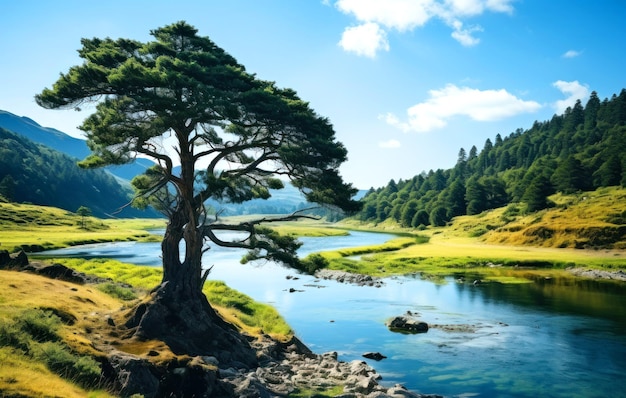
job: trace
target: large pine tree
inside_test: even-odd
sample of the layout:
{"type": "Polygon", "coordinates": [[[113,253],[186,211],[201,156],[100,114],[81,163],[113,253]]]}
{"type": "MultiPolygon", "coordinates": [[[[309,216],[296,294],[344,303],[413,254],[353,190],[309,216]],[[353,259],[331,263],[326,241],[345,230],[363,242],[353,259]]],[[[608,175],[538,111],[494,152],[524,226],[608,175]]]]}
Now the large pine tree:
{"type": "Polygon", "coordinates": [[[222,360],[235,360],[250,364],[256,359],[249,349],[235,350],[246,345],[215,313],[201,292],[208,273],[201,264],[208,241],[219,246],[250,249],[248,258],[264,258],[298,265],[295,254],[298,244],[292,239],[278,236],[262,224],[266,222],[300,218],[302,214],[229,224],[208,214],[203,203],[210,198],[233,202],[270,197],[270,190],[283,188],[282,176],[304,192],[308,201],[332,205],[347,211],[360,208],[351,198],[357,191],[342,181],[337,168],[346,160],[347,150],[335,138],[334,131],[328,119],[319,116],[291,90],[278,88],[274,83],[257,79],[232,57],[206,37],[198,36],[195,28],[183,21],[151,31],[154,40],[144,43],[126,39],[83,39],[79,55],[85,61],[61,76],[51,89],[45,89],[35,99],[44,108],[75,108],[87,103],[96,103],[95,111],[80,126],[86,133],[92,154],[81,163],[85,168],[127,163],[139,154],[154,159],[159,165],[133,182],[138,192],[137,202],[141,205],[153,204],[169,218],[162,244],[163,280],[148,301],[141,304],[126,323],[138,337],[163,339],[176,352],[195,355],[215,355],[222,360]],[[223,232],[240,232],[238,239],[227,239],[223,232]],[[167,148],[165,138],[173,140],[173,147],[167,148]],[[179,163],[180,173],[174,170],[179,163]]]}

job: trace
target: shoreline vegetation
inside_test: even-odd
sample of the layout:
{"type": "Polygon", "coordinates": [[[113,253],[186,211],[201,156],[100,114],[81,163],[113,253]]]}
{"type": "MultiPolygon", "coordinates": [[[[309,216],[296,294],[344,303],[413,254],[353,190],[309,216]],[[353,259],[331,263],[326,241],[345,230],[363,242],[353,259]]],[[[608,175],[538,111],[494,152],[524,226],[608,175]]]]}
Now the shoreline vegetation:
{"type": "MultiPolygon", "coordinates": [[[[626,238],[624,234],[626,189],[607,188],[596,191],[552,198],[556,207],[527,215],[511,206],[471,216],[457,217],[446,227],[418,230],[403,229],[391,223],[365,224],[349,219],[336,223],[310,221],[272,225],[280,234],[296,236],[329,236],[346,235],[351,230],[391,233],[396,236],[381,245],[352,248],[313,254],[331,271],[345,271],[379,278],[403,274],[418,274],[437,283],[444,283],[447,276],[466,276],[496,283],[526,283],[538,278],[564,277],[575,278],[613,279],[619,283],[626,281],[626,238]]],[[[161,268],[140,266],[102,259],[40,259],[39,264],[61,264],[76,271],[101,278],[96,285],[76,285],[12,271],[2,271],[0,301],[0,389],[24,396],[39,396],[48,385],[64,396],[112,397],[106,387],[88,380],[103,353],[96,348],[98,337],[103,340],[107,322],[115,313],[142,299],[161,279],[161,268]],[[46,364],[45,358],[65,358],[71,368],[56,371],[46,364]],[[48,330],[48,341],[28,331],[41,329],[48,330]]],[[[22,251],[33,252],[90,243],[125,241],[158,241],[161,237],[150,232],[164,227],[165,219],[117,219],[103,220],[92,217],[83,218],[73,213],[55,208],[0,202],[0,249],[13,254],[22,251]]],[[[221,316],[249,336],[267,336],[280,344],[287,344],[295,337],[290,328],[273,307],[259,303],[219,282],[207,281],[204,292],[221,316]]],[[[108,334],[108,343],[120,351],[141,353],[167,350],[165,346],[118,341],[108,334]]],[[[333,396],[342,392],[335,386],[296,392],[289,396],[333,396]]],[[[172,359],[176,355],[161,353],[160,358],[172,359]]]]}

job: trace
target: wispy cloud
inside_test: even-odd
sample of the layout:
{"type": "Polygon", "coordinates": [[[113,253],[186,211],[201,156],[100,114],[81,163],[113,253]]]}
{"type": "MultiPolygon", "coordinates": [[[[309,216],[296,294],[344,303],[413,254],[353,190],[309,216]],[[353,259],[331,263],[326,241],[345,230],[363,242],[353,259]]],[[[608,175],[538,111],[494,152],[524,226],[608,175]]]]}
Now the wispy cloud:
{"type": "Polygon", "coordinates": [[[389,51],[389,47],[385,31],[380,28],[376,23],[369,22],[358,26],[346,28],[343,33],[342,38],[339,44],[345,51],[352,52],[358,55],[374,58],[379,50],[389,51]]]}
{"type": "Polygon", "coordinates": [[[379,142],[378,146],[381,148],[386,149],[393,149],[401,147],[401,145],[400,141],[393,139],[390,140],[382,142],[379,142]]]}
{"type": "Polygon", "coordinates": [[[372,57],[371,51],[390,50],[385,37],[383,46],[381,43],[380,34],[392,29],[401,32],[410,31],[423,26],[430,20],[436,18],[445,22],[452,30],[451,36],[464,46],[473,46],[478,44],[480,40],[474,34],[484,30],[478,25],[465,27],[463,20],[481,15],[487,12],[506,13],[513,13],[512,0],[367,0],[337,0],[335,6],[342,12],[355,17],[359,25],[345,29],[340,45],[346,50],[361,55],[372,57]],[[378,35],[370,35],[368,39],[364,32],[360,37],[360,41],[369,40],[373,41],[369,45],[361,44],[357,46],[346,45],[346,35],[355,34],[355,29],[370,24],[377,25],[377,30],[370,26],[366,29],[370,31],[377,31],[378,35]],[[367,47],[369,51],[362,51],[363,47],[367,47]]]}
{"type": "Polygon", "coordinates": [[[574,58],[579,56],[583,53],[582,52],[574,50],[569,50],[563,54],[562,57],[565,58],[574,58]]]}
{"type": "Polygon", "coordinates": [[[534,112],[540,109],[541,105],[534,101],[526,101],[516,97],[503,89],[497,90],[482,90],[465,87],[460,87],[450,84],[439,90],[430,90],[428,99],[411,107],[407,111],[407,120],[403,122],[395,114],[388,114],[381,116],[387,123],[404,131],[426,132],[445,127],[450,119],[456,116],[466,116],[473,120],[487,122],[514,116],[518,114],[534,112]]]}
{"type": "Polygon", "coordinates": [[[569,107],[574,106],[577,100],[583,101],[587,99],[589,95],[589,88],[585,85],[582,84],[577,81],[568,82],[560,80],[553,83],[554,88],[555,87],[568,97],[564,99],[556,101],[553,105],[557,113],[562,113],[569,107]]]}

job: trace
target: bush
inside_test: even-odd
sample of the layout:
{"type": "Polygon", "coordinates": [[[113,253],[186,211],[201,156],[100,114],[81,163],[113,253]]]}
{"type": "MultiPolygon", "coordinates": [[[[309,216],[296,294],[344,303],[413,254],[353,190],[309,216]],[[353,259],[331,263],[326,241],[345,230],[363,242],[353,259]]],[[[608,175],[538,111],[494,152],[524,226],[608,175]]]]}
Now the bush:
{"type": "Polygon", "coordinates": [[[123,287],[117,284],[111,283],[106,283],[98,285],[98,289],[103,292],[113,297],[126,301],[135,300],[137,297],[134,291],[130,288],[123,287]]]}
{"type": "Polygon", "coordinates": [[[46,311],[39,309],[27,309],[21,313],[19,317],[16,320],[17,325],[22,331],[27,333],[35,340],[40,342],[47,341],[55,341],[59,339],[57,332],[61,324],[61,319],[50,311],[46,311]]]}
{"type": "Polygon", "coordinates": [[[99,381],[101,372],[100,365],[93,358],[85,356],[80,357],[73,354],[65,347],[61,344],[57,342],[45,342],[37,345],[34,351],[35,358],[46,364],[49,369],[63,377],[74,381],[83,386],[93,386],[99,381]]]}
{"type": "Polygon", "coordinates": [[[0,346],[13,347],[27,353],[29,349],[28,336],[24,334],[18,325],[14,322],[10,321],[0,320],[0,346]]]}
{"type": "Polygon", "coordinates": [[[317,270],[325,268],[328,266],[328,262],[322,255],[318,254],[312,254],[301,260],[298,269],[309,274],[313,275],[317,270]]]}

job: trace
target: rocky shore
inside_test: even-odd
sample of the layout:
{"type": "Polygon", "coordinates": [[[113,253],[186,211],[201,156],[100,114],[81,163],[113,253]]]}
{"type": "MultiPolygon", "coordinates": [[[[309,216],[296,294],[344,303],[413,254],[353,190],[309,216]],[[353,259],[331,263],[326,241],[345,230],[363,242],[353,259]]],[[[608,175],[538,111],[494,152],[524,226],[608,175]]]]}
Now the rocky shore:
{"type": "Polygon", "coordinates": [[[344,271],[324,269],[321,269],[316,271],[314,275],[316,278],[328,280],[333,280],[337,281],[341,283],[346,283],[353,284],[361,286],[370,286],[379,287],[385,285],[382,279],[374,277],[367,275],[352,273],[344,271]]]}
{"type": "Polygon", "coordinates": [[[595,269],[579,268],[569,268],[566,270],[576,276],[581,277],[595,279],[608,279],[626,282],[626,272],[623,270],[611,271],[595,269]]]}
{"type": "Polygon", "coordinates": [[[338,360],[336,351],[319,355],[313,353],[294,337],[289,343],[281,343],[265,336],[250,342],[257,351],[260,366],[250,369],[232,364],[221,364],[214,356],[188,357],[181,360],[158,364],[145,358],[114,350],[107,358],[108,375],[122,396],[141,395],[145,397],[216,397],[220,398],[239,397],[286,397],[293,393],[305,391],[315,392],[340,390],[336,397],[351,398],[436,398],[442,396],[434,395],[423,395],[412,392],[400,385],[385,387],[379,384],[380,376],[374,369],[362,361],[343,362],[338,360]]]}
{"type": "Polygon", "coordinates": [[[354,397],[411,397],[434,398],[440,396],[434,395],[423,395],[412,392],[400,385],[385,387],[380,384],[381,376],[371,367],[363,361],[357,360],[346,362],[339,361],[336,352],[331,352],[319,355],[312,353],[299,342],[293,343],[285,346],[270,339],[262,339],[252,344],[257,348],[263,364],[254,370],[236,373],[231,370],[227,370],[224,375],[232,374],[231,378],[226,376],[223,381],[234,385],[236,396],[247,397],[284,397],[295,391],[309,390],[318,391],[329,390],[339,386],[343,390],[337,397],[349,398],[354,397]]]}

